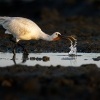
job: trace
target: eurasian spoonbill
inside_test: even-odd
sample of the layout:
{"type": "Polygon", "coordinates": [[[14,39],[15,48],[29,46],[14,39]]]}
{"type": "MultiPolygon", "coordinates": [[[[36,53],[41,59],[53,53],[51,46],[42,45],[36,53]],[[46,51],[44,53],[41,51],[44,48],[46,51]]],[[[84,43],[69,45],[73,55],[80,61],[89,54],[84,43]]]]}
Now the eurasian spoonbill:
{"type": "Polygon", "coordinates": [[[24,48],[26,47],[24,47],[18,43],[20,40],[38,40],[40,39],[48,41],[55,41],[60,39],[63,38],[59,32],[55,32],[51,35],[49,35],[42,31],[38,25],[36,23],[29,19],[21,17],[0,17],[0,24],[4,27],[2,28],[6,29],[5,33],[7,34],[11,34],[16,40],[16,41],[11,40],[14,42],[15,42],[15,47],[14,45],[13,52],[15,56],[15,49],[17,44],[22,47],[25,52],[26,53],[28,54],[26,49],[24,48]]]}

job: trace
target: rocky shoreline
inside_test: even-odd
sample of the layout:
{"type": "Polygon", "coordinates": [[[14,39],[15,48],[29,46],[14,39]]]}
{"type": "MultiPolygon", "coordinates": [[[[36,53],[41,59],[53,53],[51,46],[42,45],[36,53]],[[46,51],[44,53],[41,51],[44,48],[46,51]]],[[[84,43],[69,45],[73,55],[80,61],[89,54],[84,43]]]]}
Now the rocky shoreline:
{"type": "Polygon", "coordinates": [[[0,68],[0,99],[5,100],[34,100],[32,99],[39,100],[56,100],[54,99],[59,100],[88,100],[86,99],[95,100],[99,100],[100,96],[100,85],[99,87],[100,81],[100,70],[97,66],[93,64],[88,64],[90,65],[83,65],[79,67],[70,67],[72,66],[66,67],[60,66],[60,65],[55,67],[51,66],[47,67],[39,66],[40,65],[33,66],[29,66],[15,65],[10,67],[6,67],[0,68]]]}

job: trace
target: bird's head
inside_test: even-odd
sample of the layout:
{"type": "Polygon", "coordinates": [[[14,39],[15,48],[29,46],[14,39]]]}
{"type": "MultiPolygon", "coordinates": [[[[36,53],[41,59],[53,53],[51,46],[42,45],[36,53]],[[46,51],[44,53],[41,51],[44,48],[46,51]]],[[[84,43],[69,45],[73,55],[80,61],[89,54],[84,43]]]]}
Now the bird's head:
{"type": "Polygon", "coordinates": [[[73,41],[77,40],[75,36],[73,35],[65,37],[66,36],[60,35],[62,34],[58,32],[54,32],[51,36],[52,39],[50,40],[55,41],[63,39],[65,40],[69,39],[67,40],[75,40],[73,41]]]}
{"type": "Polygon", "coordinates": [[[61,33],[57,32],[54,33],[50,36],[52,37],[52,41],[56,41],[62,39],[62,37],[61,33]]]}

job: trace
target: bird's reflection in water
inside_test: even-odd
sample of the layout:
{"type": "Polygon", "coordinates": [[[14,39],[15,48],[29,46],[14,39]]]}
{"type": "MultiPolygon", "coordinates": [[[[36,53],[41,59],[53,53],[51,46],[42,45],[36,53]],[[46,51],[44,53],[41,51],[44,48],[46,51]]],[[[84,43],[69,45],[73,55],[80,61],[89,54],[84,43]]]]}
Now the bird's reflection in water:
{"type": "MultiPolygon", "coordinates": [[[[46,56],[40,57],[30,57],[29,59],[28,54],[23,53],[22,56],[22,62],[20,63],[24,63],[28,60],[33,60],[46,62],[50,60],[50,57],[46,56]]],[[[10,60],[14,60],[13,61],[16,66],[16,59],[17,61],[16,55],[13,55],[12,59],[10,60]]]]}
{"type": "Polygon", "coordinates": [[[22,63],[25,63],[29,58],[28,59],[28,54],[24,54],[23,52],[22,59],[22,63]]]}
{"type": "Polygon", "coordinates": [[[13,60],[13,61],[16,66],[16,55],[14,54],[11,60],[13,60]]]}
{"type": "MultiPolygon", "coordinates": [[[[29,58],[28,59],[28,54],[23,53],[22,56],[22,63],[25,63],[29,58]]],[[[13,60],[13,61],[16,66],[16,55],[14,54],[11,60],[13,60]]]]}

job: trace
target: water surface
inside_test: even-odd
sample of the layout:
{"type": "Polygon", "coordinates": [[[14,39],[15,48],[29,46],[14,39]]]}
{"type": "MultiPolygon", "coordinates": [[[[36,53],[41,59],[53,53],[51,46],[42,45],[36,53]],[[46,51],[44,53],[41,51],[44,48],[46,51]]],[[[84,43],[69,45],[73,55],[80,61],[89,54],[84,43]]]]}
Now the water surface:
{"type": "Polygon", "coordinates": [[[31,66],[36,66],[34,65],[38,64],[42,66],[49,66],[53,65],[54,66],[61,65],[66,67],[67,66],[79,66],[83,64],[96,64],[99,68],[100,66],[100,60],[98,61],[94,61],[93,58],[95,58],[99,56],[100,56],[100,53],[77,53],[78,56],[72,57],[68,56],[68,53],[30,53],[27,58],[23,57],[23,54],[21,53],[17,53],[16,56],[15,60],[12,60],[13,54],[11,53],[0,53],[0,67],[10,66],[16,64],[26,65],[31,66]],[[44,61],[41,59],[45,56],[49,57],[49,60],[45,61],[44,61]],[[33,59],[34,58],[36,59],[33,59]]]}

